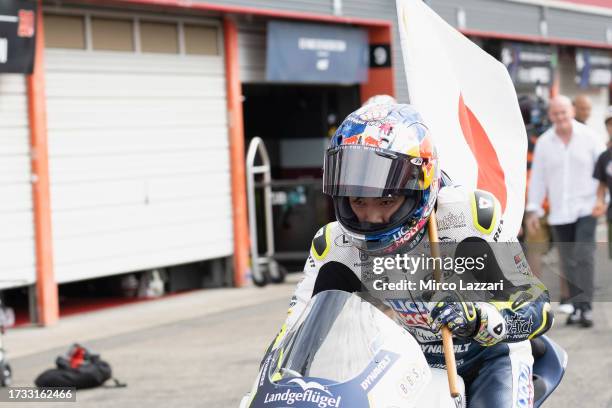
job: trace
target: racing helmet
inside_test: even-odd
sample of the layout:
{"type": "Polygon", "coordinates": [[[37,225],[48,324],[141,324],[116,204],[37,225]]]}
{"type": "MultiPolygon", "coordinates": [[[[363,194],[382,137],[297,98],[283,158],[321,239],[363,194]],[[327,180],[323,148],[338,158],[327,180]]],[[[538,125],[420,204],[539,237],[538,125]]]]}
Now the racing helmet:
{"type": "Polygon", "coordinates": [[[437,153],[430,134],[421,116],[412,105],[384,103],[365,105],[349,115],[342,123],[331,140],[324,159],[323,193],[332,196],[336,217],[350,242],[361,251],[372,254],[391,253],[408,244],[411,248],[420,241],[424,234],[427,221],[434,207],[437,197],[440,173],[437,153]],[[406,197],[401,205],[386,223],[367,223],[359,220],[350,205],[349,197],[384,197],[401,196],[406,197]]]}
{"type": "Polygon", "coordinates": [[[396,99],[393,97],[389,95],[385,94],[379,94],[372,96],[365,101],[362,105],[363,106],[374,104],[393,104],[397,103],[396,99]]]}

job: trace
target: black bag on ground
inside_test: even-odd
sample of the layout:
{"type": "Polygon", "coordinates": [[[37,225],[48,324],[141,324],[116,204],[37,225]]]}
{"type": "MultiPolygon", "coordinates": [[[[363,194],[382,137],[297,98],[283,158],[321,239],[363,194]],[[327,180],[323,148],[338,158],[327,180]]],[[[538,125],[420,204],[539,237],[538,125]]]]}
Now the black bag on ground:
{"type": "Polygon", "coordinates": [[[57,356],[56,363],[57,368],[49,369],[40,374],[35,381],[36,387],[74,387],[78,389],[94,388],[100,386],[112,376],[112,371],[110,365],[101,359],[99,354],[95,354],[78,344],[74,344],[65,356],[57,356]]]}

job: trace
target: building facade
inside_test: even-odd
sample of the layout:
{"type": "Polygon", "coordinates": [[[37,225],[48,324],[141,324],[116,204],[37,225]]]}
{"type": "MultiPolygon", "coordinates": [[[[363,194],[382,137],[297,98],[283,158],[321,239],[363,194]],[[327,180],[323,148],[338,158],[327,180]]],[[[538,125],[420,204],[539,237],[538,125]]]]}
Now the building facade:
{"type": "MultiPolygon", "coordinates": [[[[38,3],[36,61],[33,75],[0,73],[0,226],[0,289],[31,286],[37,321],[49,325],[58,318],[57,284],[220,258],[231,258],[235,285],[242,285],[247,278],[249,259],[244,155],[246,142],[255,135],[263,136],[277,160],[277,177],[317,176],[320,164],[307,157],[318,157],[331,130],[351,111],[370,96],[382,93],[394,95],[400,102],[409,102],[397,27],[395,2],[390,0],[225,0],[183,2],[176,0],[75,1],[38,3]],[[271,79],[268,73],[268,30],[275,21],[288,23],[287,33],[332,28],[338,34],[322,46],[338,45],[349,31],[363,37],[369,53],[365,79],[308,81],[271,79]],[[287,152],[309,150],[288,160],[287,152]]],[[[447,21],[502,60],[504,46],[520,44],[550,47],[558,61],[548,79],[537,84],[572,95],[583,90],[595,98],[594,120],[609,102],[608,88],[602,85],[580,88],[575,81],[577,52],[586,49],[605,53],[612,49],[612,9],[595,1],[481,0],[433,0],[426,2],[447,21]]],[[[317,49],[317,70],[327,71],[329,49],[317,49]]],[[[530,85],[520,84],[526,92],[534,91],[530,85]]]]}

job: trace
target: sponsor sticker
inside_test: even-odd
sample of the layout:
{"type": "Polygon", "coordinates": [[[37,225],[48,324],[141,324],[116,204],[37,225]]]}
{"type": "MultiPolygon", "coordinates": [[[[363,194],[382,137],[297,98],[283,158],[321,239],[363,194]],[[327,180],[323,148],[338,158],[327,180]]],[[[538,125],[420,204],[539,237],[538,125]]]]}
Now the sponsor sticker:
{"type": "Polygon", "coordinates": [[[313,268],[317,265],[316,264],[314,259],[309,253],[308,259],[307,257],[307,261],[310,267],[313,268]]]}
{"type": "Polygon", "coordinates": [[[345,234],[341,234],[341,235],[335,238],[334,242],[336,246],[341,247],[348,247],[352,246],[345,234]]]}
{"type": "Polygon", "coordinates": [[[401,378],[398,383],[397,388],[399,394],[402,398],[409,399],[413,398],[416,392],[428,378],[428,366],[418,366],[413,364],[403,373],[401,378]]]}
{"type": "Polygon", "coordinates": [[[524,254],[521,252],[515,255],[514,256],[514,260],[517,271],[521,273],[523,275],[530,276],[531,274],[530,269],[524,254]]]}
{"type": "Polygon", "coordinates": [[[526,364],[521,363],[519,369],[518,387],[517,398],[517,407],[523,407],[527,408],[533,406],[533,387],[531,371],[531,367],[526,364]]]}
{"type": "MultiPolygon", "coordinates": [[[[386,302],[398,315],[401,321],[407,326],[429,328],[429,325],[426,316],[423,315],[416,304],[409,299],[388,299],[386,302]]],[[[423,304],[424,313],[426,313],[425,307],[423,304]]]]}
{"type": "Polygon", "coordinates": [[[438,230],[441,231],[456,228],[466,227],[466,218],[464,213],[457,214],[450,212],[437,220],[438,230]]]}
{"type": "Polygon", "coordinates": [[[365,378],[360,384],[362,390],[367,392],[370,388],[370,387],[374,386],[381,375],[384,374],[385,370],[392,362],[390,355],[385,355],[383,359],[378,362],[375,367],[365,378]]]}
{"type": "MultiPolygon", "coordinates": [[[[444,354],[443,348],[442,344],[434,344],[436,345],[428,344],[422,344],[421,347],[423,353],[428,354],[440,354],[440,355],[444,354]]],[[[453,347],[455,354],[467,352],[469,348],[470,344],[466,343],[467,344],[454,344],[453,347]]]]}
{"type": "Polygon", "coordinates": [[[509,338],[519,337],[523,337],[530,334],[532,332],[533,324],[533,316],[530,316],[527,320],[517,315],[507,315],[505,318],[507,334],[509,338]]]}
{"type": "Polygon", "coordinates": [[[496,243],[498,241],[502,232],[503,228],[503,220],[504,219],[500,220],[498,227],[494,235],[493,239],[496,243]]]}
{"type": "Polygon", "coordinates": [[[341,404],[342,396],[335,397],[328,389],[327,387],[315,381],[309,381],[299,378],[294,378],[287,382],[295,384],[301,388],[301,391],[295,391],[296,386],[281,392],[266,393],[263,403],[268,404],[275,402],[282,402],[288,406],[296,404],[303,406],[300,402],[310,403],[319,408],[337,408],[342,406],[341,404]]]}

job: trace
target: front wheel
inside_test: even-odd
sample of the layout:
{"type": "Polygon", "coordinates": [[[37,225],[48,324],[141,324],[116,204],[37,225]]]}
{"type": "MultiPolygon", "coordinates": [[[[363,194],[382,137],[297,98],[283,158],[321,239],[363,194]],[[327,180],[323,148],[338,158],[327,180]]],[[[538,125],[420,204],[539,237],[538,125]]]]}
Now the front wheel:
{"type": "Polygon", "coordinates": [[[257,276],[253,275],[252,278],[254,284],[258,287],[263,287],[267,285],[268,284],[268,280],[267,273],[260,273],[260,276],[257,276]]]}
{"type": "Polygon", "coordinates": [[[268,273],[266,265],[259,265],[258,272],[259,273],[254,273],[254,270],[251,271],[252,276],[251,277],[253,282],[255,286],[259,287],[263,287],[267,285],[269,283],[270,279],[269,273],[268,273]]]}

